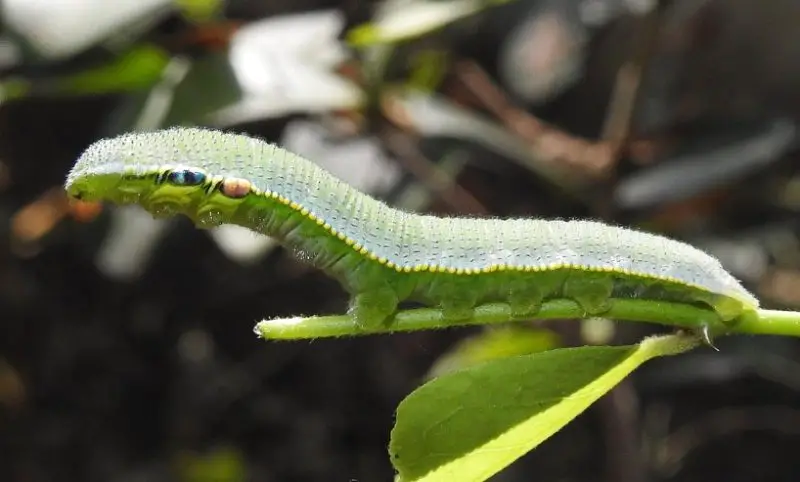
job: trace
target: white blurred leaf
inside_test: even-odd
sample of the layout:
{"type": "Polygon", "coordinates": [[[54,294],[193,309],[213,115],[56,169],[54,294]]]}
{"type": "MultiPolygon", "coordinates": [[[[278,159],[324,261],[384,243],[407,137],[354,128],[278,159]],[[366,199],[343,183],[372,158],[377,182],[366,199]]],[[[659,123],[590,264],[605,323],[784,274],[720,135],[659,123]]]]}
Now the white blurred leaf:
{"type": "Polygon", "coordinates": [[[768,123],[741,131],[740,138],[731,138],[729,134],[714,138],[707,136],[706,145],[700,145],[689,152],[628,176],[618,183],[614,196],[615,203],[626,209],[641,209],[684,200],[720,186],[731,185],[782,159],[786,151],[798,145],[798,127],[792,119],[778,118],[768,123]]]}
{"type": "MultiPolygon", "coordinates": [[[[458,20],[465,18],[491,6],[491,2],[480,0],[443,0],[439,1],[431,0],[420,1],[398,0],[385,1],[379,5],[371,22],[354,28],[348,35],[348,41],[352,44],[357,46],[392,43],[420,36],[443,27],[458,20]]],[[[496,3],[506,3],[502,0],[496,3]]]]}
{"type": "Polygon", "coordinates": [[[316,163],[334,175],[362,191],[373,194],[382,192],[393,186],[399,179],[401,172],[395,163],[384,154],[379,139],[371,137],[352,138],[342,141],[331,141],[329,131],[318,123],[299,120],[289,124],[284,132],[281,144],[287,149],[316,163]]]}
{"type": "Polygon", "coordinates": [[[82,51],[122,30],[125,30],[143,22],[147,24],[157,21],[173,9],[173,0],[3,0],[2,5],[2,15],[5,27],[14,31],[25,39],[38,54],[49,59],[62,59],[82,51]]]}
{"type": "Polygon", "coordinates": [[[273,249],[278,246],[277,241],[269,237],[255,232],[241,226],[225,224],[217,227],[210,230],[209,234],[221,251],[229,258],[241,264],[251,264],[260,260],[273,249]]]}
{"type": "Polygon", "coordinates": [[[112,279],[125,280],[136,278],[144,271],[152,254],[172,220],[156,220],[149,213],[137,206],[120,206],[111,211],[112,220],[110,229],[100,249],[95,258],[95,264],[102,273],[112,279]]]}
{"type": "Polygon", "coordinates": [[[349,54],[337,37],[344,25],[344,19],[341,13],[335,10],[325,10],[278,17],[252,23],[238,31],[231,40],[230,61],[244,94],[244,99],[219,111],[212,117],[217,125],[228,125],[262,119],[279,117],[292,113],[320,113],[338,109],[352,109],[362,104],[362,90],[355,84],[335,73],[335,67],[349,58],[349,54]]]}
{"type": "Polygon", "coordinates": [[[0,37],[0,68],[5,69],[20,63],[21,53],[19,47],[13,40],[5,37],[0,37]]]}
{"type": "Polygon", "coordinates": [[[498,62],[500,75],[505,85],[513,94],[530,103],[541,103],[551,99],[575,83],[582,76],[589,36],[588,30],[582,23],[575,3],[556,0],[551,0],[537,5],[525,14],[525,18],[513,27],[501,44],[498,62]]]}

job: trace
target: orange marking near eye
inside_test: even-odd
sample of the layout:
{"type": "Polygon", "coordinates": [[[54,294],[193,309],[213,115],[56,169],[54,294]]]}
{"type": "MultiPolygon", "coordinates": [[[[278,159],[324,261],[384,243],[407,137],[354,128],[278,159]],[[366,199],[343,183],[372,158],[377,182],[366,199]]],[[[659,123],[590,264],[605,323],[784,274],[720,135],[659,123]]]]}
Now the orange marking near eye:
{"type": "Polygon", "coordinates": [[[251,182],[245,179],[237,178],[225,178],[220,184],[220,192],[224,195],[231,198],[240,198],[244,197],[251,192],[252,188],[251,182]]]}

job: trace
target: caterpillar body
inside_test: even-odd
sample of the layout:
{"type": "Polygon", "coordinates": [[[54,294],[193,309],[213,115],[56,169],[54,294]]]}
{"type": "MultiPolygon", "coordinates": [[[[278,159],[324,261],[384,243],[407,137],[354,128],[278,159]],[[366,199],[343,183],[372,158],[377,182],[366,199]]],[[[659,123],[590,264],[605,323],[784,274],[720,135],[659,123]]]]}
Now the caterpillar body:
{"type": "Polygon", "coordinates": [[[157,217],[185,214],[202,228],[229,222],[276,238],[298,256],[336,278],[351,295],[349,314],[364,328],[391,321],[401,302],[412,301],[441,308],[445,322],[468,319],[476,306],[490,302],[507,302],[515,319],[534,315],[545,300],[563,298],[574,300],[590,315],[599,315],[608,309],[611,297],[653,299],[711,306],[725,323],[758,308],[758,301],[713,257],[685,243],[648,233],[586,220],[494,219],[443,217],[400,211],[360,192],[308,160],[254,137],[198,128],[173,128],[155,132],[126,134],[94,143],[81,155],[65,181],[68,194],[75,198],[138,204],[157,217]]]}

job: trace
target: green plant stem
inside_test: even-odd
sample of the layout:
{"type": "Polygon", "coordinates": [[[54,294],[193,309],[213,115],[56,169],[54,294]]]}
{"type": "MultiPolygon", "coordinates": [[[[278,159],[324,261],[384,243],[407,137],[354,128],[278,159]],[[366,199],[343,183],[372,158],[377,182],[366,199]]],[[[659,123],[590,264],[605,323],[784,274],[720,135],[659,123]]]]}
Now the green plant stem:
{"type": "MultiPolygon", "coordinates": [[[[260,321],[254,330],[261,338],[279,340],[352,336],[448,328],[457,326],[505,323],[512,319],[509,306],[502,303],[493,303],[477,307],[473,317],[463,321],[455,322],[445,321],[440,310],[435,308],[425,308],[406,310],[398,313],[387,325],[368,330],[362,329],[347,315],[319,316],[286,318],[260,321]]],[[[729,326],[723,324],[712,310],[677,303],[622,299],[612,299],[610,309],[603,317],[620,320],[655,323],[682,328],[695,329],[708,325],[712,334],[747,334],[800,336],[800,312],[764,310],[748,314],[729,326]]],[[[568,300],[552,300],[543,304],[541,310],[530,320],[579,319],[588,316],[576,302],[568,300]]]]}
{"type": "MultiPolygon", "coordinates": [[[[401,311],[387,325],[368,330],[362,329],[347,315],[300,317],[265,320],[257,324],[254,331],[264,339],[301,339],[348,336],[449,328],[457,326],[505,323],[512,319],[509,305],[501,303],[493,303],[477,307],[473,317],[459,322],[445,321],[440,310],[435,308],[424,308],[401,311]]],[[[602,316],[614,319],[666,324],[679,327],[695,329],[707,324],[714,334],[728,330],[712,310],[676,303],[623,299],[612,299],[610,310],[602,316]]],[[[587,313],[576,303],[569,300],[552,300],[543,304],[541,310],[529,319],[541,319],[546,320],[587,318],[587,313]]],[[[796,315],[795,335],[800,336],[800,315],[796,315]]]]}
{"type": "Polygon", "coordinates": [[[771,335],[778,335],[800,337],[800,312],[762,309],[754,313],[742,317],[734,328],[734,332],[744,334],[771,335]]]}

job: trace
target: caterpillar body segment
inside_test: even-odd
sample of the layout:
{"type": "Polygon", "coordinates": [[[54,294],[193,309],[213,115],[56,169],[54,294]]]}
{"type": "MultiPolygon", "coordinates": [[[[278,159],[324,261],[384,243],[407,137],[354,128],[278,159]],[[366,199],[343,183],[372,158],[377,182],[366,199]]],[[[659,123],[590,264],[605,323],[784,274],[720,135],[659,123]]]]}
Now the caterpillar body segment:
{"type": "Polygon", "coordinates": [[[498,301],[508,303],[516,319],[535,314],[543,301],[558,298],[574,299],[590,316],[603,314],[611,298],[638,298],[708,305],[726,322],[758,307],[758,302],[715,258],[687,244],[653,234],[584,220],[494,219],[440,217],[397,210],[358,191],[306,159],[256,138],[200,128],[174,128],[155,132],[128,134],[96,142],[85,151],[67,177],[66,191],[75,198],[139,204],[155,216],[187,215],[201,228],[233,223],[276,238],[300,258],[337,279],[351,295],[351,315],[365,328],[390,321],[401,302],[412,301],[441,308],[447,322],[469,318],[475,305],[498,301]]]}

